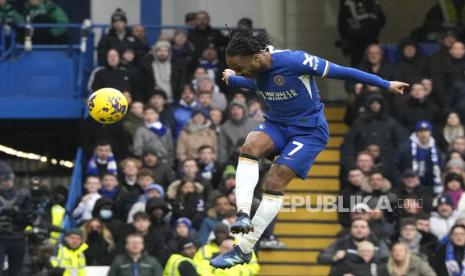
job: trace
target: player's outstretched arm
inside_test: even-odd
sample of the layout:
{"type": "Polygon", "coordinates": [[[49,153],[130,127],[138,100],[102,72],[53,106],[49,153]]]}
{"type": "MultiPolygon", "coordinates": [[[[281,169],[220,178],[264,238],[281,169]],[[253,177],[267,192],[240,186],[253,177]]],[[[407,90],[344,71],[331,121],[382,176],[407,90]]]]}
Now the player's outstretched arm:
{"type": "Polygon", "coordinates": [[[234,70],[229,69],[225,69],[223,72],[223,76],[222,80],[230,87],[234,89],[241,88],[243,88],[251,90],[256,90],[256,85],[254,81],[241,76],[236,76],[236,74],[234,70]]]}
{"type": "Polygon", "coordinates": [[[410,86],[406,83],[395,81],[391,81],[385,80],[376,75],[367,73],[360,70],[348,67],[340,66],[334,63],[330,63],[328,71],[326,77],[336,79],[359,82],[365,84],[379,87],[387,90],[392,93],[399,94],[403,94],[404,89],[410,86]]]}

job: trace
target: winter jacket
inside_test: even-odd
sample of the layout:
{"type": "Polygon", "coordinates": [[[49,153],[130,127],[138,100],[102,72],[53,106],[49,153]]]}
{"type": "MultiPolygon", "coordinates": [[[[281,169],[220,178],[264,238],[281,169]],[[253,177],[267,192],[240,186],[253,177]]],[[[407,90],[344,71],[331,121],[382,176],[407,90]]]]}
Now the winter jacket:
{"type": "MultiPolygon", "coordinates": [[[[432,266],[438,276],[453,276],[451,273],[450,275],[446,266],[446,252],[447,244],[444,244],[438,248],[437,253],[432,263],[432,266]]],[[[459,267],[459,269],[463,261],[465,248],[453,245],[454,249],[454,253],[455,259],[459,267]]]]}
{"type": "Polygon", "coordinates": [[[112,264],[108,273],[108,276],[132,276],[136,275],[141,276],[163,276],[163,269],[159,262],[154,258],[144,253],[136,262],[127,254],[122,254],[116,257],[112,264]],[[137,274],[133,271],[137,269],[137,274]]]}
{"type": "Polygon", "coordinates": [[[146,166],[145,167],[152,170],[154,177],[154,178],[158,184],[162,185],[165,190],[166,190],[169,184],[173,182],[176,178],[174,172],[174,171],[168,163],[164,162],[160,159],[154,167],[150,167],[146,166]]]}
{"type": "Polygon", "coordinates": [[[133,49],[136,57],[136,61],[140,62],[144,55],[145,49],[143,42],[138,38],[133,36],[129,27],[125,31],[124,37],[120,40],[114,28],[111,28],[108,33],[101,38],[99,42],[97,47],[98,53],[98,60],[100,64],[104,64],[106,60],[107,51],[111,49],[116,49],[119,53],[123,53],[127,49],[133,49]]]}
{"type": "Polygon", "coordinates": [[[173,161],[174,147],[171,132],[168,128],[165,134],[161,137],[154,133],[147,127],[145,125],[138,127],[134,135],[133,142],[133,151],[134,155],[138,156],[142,156],[144,148],[149,147],[155,148],[159,152],[160,156],[159,157],[166,160],[170,162],[173,161]]]}
{"type": "Polygon", "coordinates": [[[458,213],[455,211],[453,211],[450,216],[446,218],[441,216],[436,212],[432,212],[431,215],[429,222],[430,220],[430,232],[438,237],[439,241],[440,240],[446,236],[447,236],[450,230],[455,223],[455,222],[458,217],[458,213]]]}
{"type": "Polygon", "coordinates": [[[130,112],[123,118],[122,122],[123,126],[129,135],[133,138],[138,127],[139,127],[144,124],[142,119],[137,117],[131,113],[130,112]]]}
{"type": "Polygon", "coordinates": [[[400,201],[401,200],[405,200],[405,199],[414,197],[414,198],[423,200],[422,201],[422,210],[427,213],[431,213],[433,206],[432,207],[433,197],[433,191],[430,187],[426,187],[420,184],[419,184],[412,190],[407,190],[405,186],[401,184],[400,184],[396,190],[395,192],[398,196],[400,201]]]}
{"type": "Polygon", "coordinates": [[[95,218],[100,218],[105,224],[110,231],[113,237],[113,239],[116,243],[119,239],[121,235],[124,228],[125,223],[121,220],[117,218],[117,207],[115,203],[112,199],[102,197],[96,202],[94,208],[92,212],[92,216],[95,218]],[[110,207],[113,213],[112,217],[108,219],[103,219],[100,215],[100,210],[104,208],[102,207],[107,207],[109,206],[110,207]]]}
{"type": "Polygon", "coordinates": [[[134,83],[130,76],[128,71],[121,67],[116,67],[102,66],[94,69],[91,74],[89,78],[88,85],[88,90],[94,92],[102,88],[114,88],[122,92],[127,91],[132,93],[133,91],[134,83]]]}
{"type": "MultiPolygon", "coordinates": [[[[410,256],[409,266],[407,270],[407,274],[399,275],[393,272],[391,272],[390,276],[402,276],[406,275],[411,276],[434,276],[438,275],[436,273],[429,264],[429,263],[414,255],[410,256]]],[[[448,274],[443,274],[446,275],[448,274]]]]}
{"type": "Polygon", "coordinates": [[[440,76],[437,81],[437,85],[441,96],[446,99],[446,103],[450,103],[451,95],[450,91],[454,83],[458,81],[464,81],[465,79],[464,70],[465,72],[465,57],[461,59],[453,59],[450,55],[446,57],[442,66],[442,71],[440,76]]]}
{"type": "Polygon", "coordinates": [[[439,107],[428,97],[422,100],[418,100],[408,95],[404,95],[406,96],[401,100],[399,104],[399,108],[397,111],[397,119],[400,124],[404,127],[410,131],[414,131],[416,123],[422,120],[430,121],[434,125],[438,122],[437,118],[440,111],[439,107]]]}
{"type": "Polygon", "coordinates": [[[338,276],[348,274],[355,276],[390,276],[386,266],[383,262],[372,260],[370,262],[366,263],[362,258],[357,255],[352,253],[348,253],[348,256],[344,260],[344,261],[336,265],[331,269],[330,276],[338,276]]]}
{"type": "Polygon", "coordinates": [[[394,66],[399,71],[401,78],[398,80],[411,84],[417,81],[426,76],[427,70],[427,62],[428,60],[424,57],[420,56],[419,50],[417,43],[413,40],[409,39],[405,39],[400,42],[398,47],[401,58],[400,62],[394,66]],[[408,46],[412,46],[416,48],[416,53],[414,57],[408,58],[404,55],[403,50],[408,46]]]}
{"type": "Polygon", "coordinates": [[[218,30],[214,29],[209,26],[202,30],[198,28],[190,29],[188,33],[188,40],[194,45],[197,58],[200,57],[203,51],[212,44],[213,44],[215,48],[221,52],[224,48],[228,42],[228,39],[218,30]]]}
{"type": "Polygon", "coordinates": [[[151,218],[151,230],[155,235],[159,236],[162,240],[166,241],[170,240],[173,236],[173,232],[171,228],[167,222],[166,223],[165,217],[167,217],[170,210],[168,205],[166,201],[162,198],[152,198],[147,201],[146,206],[145,212],[148,213],[151,218]],[[155,209],[159,209],[163,211],[163,215],[160,219],[153,217],[152,213],[155,209]]]}
{"type": "Polygon", "coordinates": [[[31,205],[29,193],[25,190],[13,186],[11,189],[0,189],[0,238],[5,239],[24,239],[24,229],[27,225],[31,225],[34,212],[31,205]]]}
{"type": "Polygon", "coordinates": [[[181,131],[177,142],[176,155],[177,159],[180,161],[187,159],[198,158],[198,149],[202,146],[207,145],[213,147],[215,153],[217,151],[218,145],[216,133],[209,127],[209,123],[204,126],[205,128],[197,130],[193,130],[191,123],[181,131]]]}
{"type": "Polygon", "coordinates": [[[50,263],[52,267],[56,267],[65,269],[63,276],[85,276],[86,274],[85,270],[86,264],[86,260],[84,255],[84,251],[88,250],[88,246],[86,243],[82,243],[79,247],[75,249],[71,249],[64,245],[60,245],[56,256],[51,258],[50,263]]]}
{"type": "Polygon", "coordinates": [[[244,109],[244,117],[241,121],[236,121],[232,119],[228,119],[221,127],[220,135],[219,139],[218,160],[223,165],[236,150],[237,143],[241,138],[245,138],[250,131],[259,123],[248,116],[247,108],[244,103],[240,102],[232,102],[229,106],[230,109],[234,105],[238,105],[244,109]]]}
{"type": "Polygon", "coordinates": [[[88,249],[84,252],[86,260],[86,266],[106,266],[110,265],[114,257],[114,247],[111,247],[109,243],[105,240],[101,234],[97,232],[91,231],[87,237],[87,244],[89,245],[88,249]]]}

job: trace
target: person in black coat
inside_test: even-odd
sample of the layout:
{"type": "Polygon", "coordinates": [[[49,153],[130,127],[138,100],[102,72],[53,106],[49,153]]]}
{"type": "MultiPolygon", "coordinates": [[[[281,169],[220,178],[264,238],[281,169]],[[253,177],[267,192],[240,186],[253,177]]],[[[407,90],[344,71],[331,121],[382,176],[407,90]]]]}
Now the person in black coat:
{"type": "Polygon", "coordinates": [[[152,198],[147,201],[145,211],[150,216],[151,226],[151,230],[155,234],[161,238],[161,240],[166,241],[170,240],[173,236],[173,232],[171,228],[167,222],[165,217],[167,217],[169,211],[169,207],[166,201],[162,198],[152,198]]]}
{"type": "Polygon", "coordinates": [[[109,230],[99,218],[92,218],[86,222],[83,226],[83,235],[84,241],[88,244],[89,248],[84,252],[86,259],[86,266],[107,266],[111,264],[115,255],[115,245],[111,234],[109,230]]]}
{"type": "Polygon", "coordinates": [[[454,225],[449,232],[449,241],[445,244],[439,247],[436,257],[433,259],[432,268],[436,271],[437,275],[462,275],[464,272],[464,268],[463,264],[465,261],[465,226],[461,225],[454,225]]]}
{"type": "Polygon", "coordinates": [[[464,70],[465,72],[465,47],[464,43],[460,41],[457,41],[452,44],[449,50],[449,54],[445,60],[443,65],[441,74],[437,81],[437,85],[439,92],[440,96],[443,100],[444,107],[450,107],[453,97],[452,92],[453,84],[458,81],[464,81],[465,79],[464,70]]]}
{"type": "Polygon", "coordinates": [[[426,187],[420,184],[420,180],[417,173],[409,168],[402,173],[400,182],[397,186],[395,192],[398,196],[400,201],[404,201],[411,198],[420,199],[422,200],[422,207],[424,212],[430,213],[433,209],[433,192],[430,187],[426,187]]]}
{"type": "Polygon", "coordinates": [[[357,153],[365,149],[368,145],[375,144],[379,146],[382,150],[381,155],[387,160],[389,160],[393,149],[397,148],[407,136],[405,130],[387,113],[385,101],[382,96],[376,93],[371,95],[367,98],[367,102],[364,114],[354,122],[352,126],[345,136],[344,142],[341,148],[342,159],[346,166],[349,166],[355,159],[357,153]]]}
{"type": "Polygon", "coordinates": [[[420,55],[417,43],[413,40],[409,39],[404,39],[399,43],[400,61],[395,67],[399,72],[401,77],[400,80],[410,84],[421,79],[423,77],[427,75],[427,59],[420,55]]]}
{"type": "MultiPolygon", "coordinates": [[[[350,208],[351,201],[351,197],[356,195],[361,192],[360,187],[365,178],[363,172],[357,168],[353,168],[349,169],[347,179],[347,184],[345,188],[340,191],[338,199],[342,199],[342,203],[338,203],[339,206],[343,206],[345,208],[350,208]]],[[[340,224],[344,227],[350,227],[352,221],[350,212],[338,212],[338,220],[340,224]]]]}
{"type": "Polygon", "coordinates": [[[194,45],[195,49],[196,57],[195,61],[201,56],[203,51],[212,43],[218,51],[220,59],[224,60],[224,50],[229,40],[218,30],[214,29],[210,26],[210,18],[209,14],[205,11],[198,11],[196,17],[195,24],[194,28],[189,30],[188,36],[188,40],[194,45]]]}
{"type": "Polygon", "coordinates": [[[115,214],[117,213],[116,205],[112,199],[102,197],[96,201],[92,213],[92,217],[101,219],[105,225],[110,231],[112,235],[115,242],[118,242],[119,238],[121,237],[122,231],[124,228],[125,223],[122,221],[116,218],[115,214]]]}
{"type": "Polygon", "coordinates": [[[416,123],[422,120],[432,122],[434,126],[438,121],[438,115],[440,111],[439,107],[435,104],[431,98],[427,96],[427,93],[424,87],[421,83],[413,83],[411,87],[410,93],[401,97],[398,110],[396,110],[397,114],[396,118],[399,123],[404,127],[410,131],[414,131],[416,123]]]}
{"type": "Polygon", "coordinates": [[[374,0],[340,0],[338,22],[338,27],[341,38],[337,43],[338,46],[342,48],[344,55],[350,55],[351,61],[351,66],[356,66],[362,59],[364,51],[370,43],[377,42],[380,31],[385,23],[385,16],[378,2],[374,0]]]}
{"type": "Polygon", "coordinates": [[[130,48],[134,50],[136,57],[136,61],[140,62],[144,54],[144,50],[145,50],[143,42],[136,37],[132,35],[131,29],[127,27],[127,20],[125,12],[119,8],[111,15],[111,22],[112,26],[108,33],[102,37],[97,46],[98,50],[98,60],[100,64],[103,64],[108,51],[111,49],[116,49],[118,52],[123,53],[125,49],[130,48]]]}

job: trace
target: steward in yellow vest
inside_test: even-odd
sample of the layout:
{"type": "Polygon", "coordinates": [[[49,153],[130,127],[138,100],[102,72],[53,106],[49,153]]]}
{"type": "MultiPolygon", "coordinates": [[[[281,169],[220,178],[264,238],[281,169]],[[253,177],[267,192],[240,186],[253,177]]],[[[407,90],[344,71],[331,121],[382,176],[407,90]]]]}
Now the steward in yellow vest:
{"type": "Polygon", "coordinates": [[[85,269],[86,265],[86,261],[84,251],[88,248],[87,244],[83,242],[82,233],[81,229],[72,229],[65,234],[64,243],[59,245],[57,255],[51,258],[50,262],[53,267],[64,270],[62,276],[85,276],[86,274],[85,269]]]}
{"type": "Polygon", "coordinates": [[[163,276],[185,276],[198,275],[196,271],[194,263],[192,260],[196,252],[197,248],[193,241],[188,238],[180,238],[178,242],[177,250],[178,252],[171,255],[167,262],[165,266],[163,276]]]}

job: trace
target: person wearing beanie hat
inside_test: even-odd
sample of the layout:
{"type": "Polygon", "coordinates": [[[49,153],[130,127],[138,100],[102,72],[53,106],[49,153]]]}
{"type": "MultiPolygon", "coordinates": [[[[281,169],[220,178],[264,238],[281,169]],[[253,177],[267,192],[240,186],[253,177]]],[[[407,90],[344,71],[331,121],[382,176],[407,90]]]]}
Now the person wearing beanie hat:
{"type": "Polygon", "coordinates": [[[178,241],[176,253],[172,254],[168,260],[164,270],[164,275],[197,275],[196,269],[194,263],[192,259],[197,250],[197,248],[193,240],[189,238],[185,238],[181,237],[178,241]]]}
{"type": "Polygon", "coordinates": [[[454,204],[452,199],[448,194],[443,194],[436,197],[433,203],[433,207],[435,207],[436,212],[432,212],[430,219],[430,225],[431,233],[437,236],[439,240],[445,237],[451,228],[454,224],[458,216],[457,210],[454,210],[454,204]]]}
{"type": "Polygon", "coordinates": [[[248,117],[248,109],[245,103],[240,101],[232,101],[229,106],[228,113],[228,118],[222,126],[220,131],[219,144],[218,157],[218,161],[222,164],[226,163],[231,155],[236,151],[236,145],[238,141],[242,138],[247,136],[248,132],[258,125],[258,123],[255,119],[248,117]]]}
{"type": "Polygon", "coordinates": [[[164,188],[159,184],[155,183],[153,183],[148,185],[145,189],[143,194],[139,197],[138,201],[133,204],[128,214],[127,221],[127,223],[132,223],[133,221],[133,217],[136,213],[140,212],[144,212],[146,209],[146,202],[151,199],[154,198],[164,198],[165,194],[164,188]]]}
{"type": "Polygon", "coordinates": [[[116,49],[121,55],[128,47],[134,50],[135,57],[136,63],[140,61],[144,54],[145,47],[142,41],[138,38],[134,36],[131,31],[127,26],[127,19],[126,14],[121,8],[117,8],[111,16],[111,27],[108,33],[102,37],[97,46],[98,50],[98,60],[100,64],[104,64],[106,54],[109,49],[116,49]]]}
{"type": "Polygon", "coordinates": [[[463,206],[465,203],[465,196],[463,200],[462,199],[462,195],[465,190],[464,180],[462,176],[454,173],[449,173],[445,176],[444,180],[445,192],[452,200],[454,208],[458,209],[458,208],[460,201],[464,201],[462,203],[463,206]]]}
{"type": "Polygon", "coordinates": [[[213,152],[217,152],[217,136],[215,132],[211,127],[211,122],[208,118],[208,114],[206,114],[204,110],[200,109],[193,109],[192,112],[191,119],[187,126],[182,129],[179,135],[176,151],[176,156],[179,161],[183,161],[186,159],[196,159],[199,157],[198,154],[199,148],[203,146],[209,146],[213,148],[213,152]]]}
{"type": "Polygon", "coordinates": [[[81,229],[74,228],[66,232],[63,243],[59,245],[58,250],[56,256],[52,257],[50,261],[51,266],[57,269],[62,269],[64,276],[72,275],[81,276],[85,276],[86,258],[84,252],[88,249],[88,245],[83,241],[83,233],[81,229]]]}

